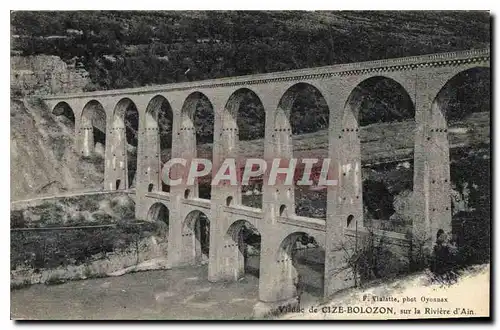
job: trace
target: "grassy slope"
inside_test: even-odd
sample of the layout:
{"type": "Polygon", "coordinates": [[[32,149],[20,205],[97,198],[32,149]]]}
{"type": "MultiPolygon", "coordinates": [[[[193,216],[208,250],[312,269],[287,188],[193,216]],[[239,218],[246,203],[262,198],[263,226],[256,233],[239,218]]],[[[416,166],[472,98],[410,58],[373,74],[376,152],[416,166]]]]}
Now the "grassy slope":
{"type": "MultiPolygon", "coordinates": [[[[410,121],[402,121],[404,122],[372,124],[361,128],[360,132],[362,145],[362,159],[364,163],[400,160],[412,157],[414,142],[414,123],[410,121]]],[[[463,120],[450,126],[458,129],[449,132],[449,141],[452,148],[461,145],[474,145],[480,143],[489,143],[490,135],[490,114],[485,112],[471,114],[463,120]]],[[[317,157],[324,158],[328,156],[328,130],[322,130],[317,132],[298,135],[294,136],[294,153],[297,158],[317,157]]],[[[264,145],[264,139],[245,141],[240,141],[240,151],[244,158],[263,157],[264,145]]],[[[197,156],[211,158],[212,144],[206,144],[199,147],[197,156]]]]}

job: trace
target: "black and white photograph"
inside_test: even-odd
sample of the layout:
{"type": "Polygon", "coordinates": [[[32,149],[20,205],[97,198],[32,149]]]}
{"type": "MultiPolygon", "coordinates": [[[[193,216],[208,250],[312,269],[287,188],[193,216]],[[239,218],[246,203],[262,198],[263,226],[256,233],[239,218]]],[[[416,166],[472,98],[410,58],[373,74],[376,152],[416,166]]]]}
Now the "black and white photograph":
{"type": "Polygon", "coordinates": [[[60,10],[10,10],[10,133],[10,189],[4,188],[10,197],[10,319],[17,323],[28,320],[383,320],[491,320],[492,188],[493,105],[491,67],[493,16],[489,9],[473,10],[60,10]]]}

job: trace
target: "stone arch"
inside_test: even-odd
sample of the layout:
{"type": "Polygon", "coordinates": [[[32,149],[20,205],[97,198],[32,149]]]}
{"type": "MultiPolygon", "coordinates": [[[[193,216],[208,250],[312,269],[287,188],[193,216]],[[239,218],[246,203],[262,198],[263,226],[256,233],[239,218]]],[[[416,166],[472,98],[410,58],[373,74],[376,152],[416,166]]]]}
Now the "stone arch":
{"type": "Polygon", "coordinates": [[[283,291],[286,297],[293,297],[305,294],[309,300],[313,296],[316,298],[323,297],[324,289],[324,275],[325,251],[313,237],[304,232],[294,232],[285,237],[280,244],[276,256],[276,261],[279,265],[280,277],[283,283],[283,291]]]}
{"type": "Polygon", "coordinates": [[[73,110],[69,104],[66,102],[62,101],[58,103],[57,103],[54,108],[53,107],[52,113],[62,119],[63,119],[63,123],[73,128],[75,127],[75,115],[73,110]]]}
{"type": "Polygon", "coordinates": [[[161,177],[161,172],[162,164],[166,163],[171,157],[173,134],[172,136],[173,126],[173,112],[170,104],[164,96],[160,95],[155,95],[149,102],[146,109],[144,127],[145,125],[144,140],[143,145],[145,150],[146,160],[146,167],[151,169],[148,173],[148,179],[146,183],[149,187],[153,183],[153,190],[170,191],[170,186],[164,183],[161,177]]]}
{"type": "Polygon", "coordinates": [[[234,255],[228,257],[234,258],[234,267],[239,277],[247,273],[251,274],[257,277],[259,277],[260,268],[261,234],[258,229],[246,220],[241,219],[232,223],[225,234],[225,242],[228,244],[225,248],[231,247],[236,245],[237,249],[232,249],[234,255]]]}
{"type": "MultiPolygon", "coordinates": [[[[225,158],[234,158],[236,161],[236,166],[238,173],[238,178],[241,178],[242,169],[245,165],[245,161],[242,156],[241,150],[250,144],[249,140],[253,140],[253,149],[256,152],[250,156],[261,159],[264,155],[265,111],[261,99],[253,90],[246,88],[240,88],[233,92],[226,103],[222,117],[222,130],[220,134],[221,162],[225,158]],[[257,144],[260,148],[254,148],[257,144]]],[[[236,203],[258,208],[262,208],[262,191],[257,191],[260,186],[258,183],[263,180],[253,179],[248,185],[242,186],[229,187],[236,203]]]]}
{"type": "Polygon", "coordinates": [[[295,155],[294,136],[304,134],[316,134],[309,136],[308,141],[318,141],[323,139],[323,145],[327,146],[330,111],[328,104],[320,88],[309,83],[300,82],[293,85],[286,90],[280,100],[274,118],[273,129],[271,137],[274,147],[273,154],[277,157],[286,159],[297,158],[297,164],[294,181],[294,189],[280,188],[280,195],[290,212],[301,216],[322,218],[326,219],[327,189],[322,187],[316,189],[318,174],[321,168],[323,158],[328,154],[327,147],[310,146],[312,152],[307,153],[307,158],[316,158],[320,161],[313,165],[312,174],[310,178],[313,182],[313,186],[296,185],[295,182],[302,177],[302,172],[305,167],[300,158],[299,154],[295,155]],[[322,210],[322,212],[313,212],[313,210],[322,210]]]}
{"type": "Polygon", "coordinates": [[[206,214],[198,210],[194,210],[187,215],[183,223],[183,246],[189,254],[191,259],[196,263],[204,262],[208,260],[210,247],[210,221],[206,214]]]}
{"type": "Polygon", "coordinates": [[[432,112],[439,110],[446,121],[457,121],[471,113],[490,111],[490,96],[491,70],[489,66],[478,66],[460,71],[444,82],[433,99],[432,108],[432,112]],[[470,100],[468,97],[470,93],[479,88],[486,95],[478,100],[470,100]],[[472,105],[473,109],[460,109],[460,103],[465,104],[472,105]],[[478,82],[481,85],[477,86],[478,82]],[[468,113],[464,110],[469,110],[468,113]]]}
{"type": "Polygon", "coordinates": [[[409,92],[402,83],[390,77],[379,75],[364,79],[355,86],[350,93],[346,101],[345,108],[349,108],[352,113],[354,118],[359,126],[364,126],[379,122],[385,122],[397,120],[402,120],[406,118],[414,118],[415,114],[414,102],[412,97],[409,92]],[[363,105],[372,102],[384,102],[388,99],[403,108],[404,112],[399,109],[384,109],[379,107],[376,109],[369,109],[359,112],[363,109],[363,105]],[[400,92],[400,94],[393,94],[394,91],[400,92]]]}
{"type": "Polygon", "coordinates": [[[127,129],[126,132],[127,141],[137,140],[137,132],[139,124],[139,113],[136,104],[129,98],[125,97],[118,101],[113,111],[112,124],[112,129],[127,129]],[[132,114],[133,112],[136,116],[134,123],[127,123],[128,115],[132,114]],[[135,132],[128,130],[129,126],[133,126],[135,132]]]}
{"type": "Polygon", "coordinates": [[[472,258],[478,260],[485,257],[489,258],[489,248],[490,234],[489,227],[491,216],[489,204],[484,202],[491,200],[491,151],[490,147],[491,99],[491,70],[489,66],[475,66],[457,72],[443,83],[434,97],[429,115],[428,133],[425,142],[429,144],[427,156],[429,183],[428,191],[432,195],[429,210],[435,220],[431,225],[430,236],[435,239],[438,231],[443,229],[449,239],[453,239],[458,246],[478,246],[472,258]]]}
{"type": "Polygon", "coordinates": [[[279,215],[282,216],[286,216],[286,205],[282,204],[283,205],[280,205],[279,211],[279,215]]]}
{"type": "Polygon", "coordinates": [[[223,123],[223,128],[236,128],[237,132],[236,134],[240,140],[252,140],[264,137],[265,131],[265,110],[261,100],[257,93],[251,89],[247,88],[240,88],[233,92],[226,102],[224,114],[222,119],[223,123]],[[248,117],[255,117],[256,121],[250,125],[253,127],[240,128],[244,124],[241,119],[246,118],[241,116],[244,115],[248,117]],[[247,101],[251,102],[251,108],[247,107],[247,109],[251,111],[246,113],[241,113],[241,108],[247,101]],[[250,131],[250,129],[254,129],[254,131],[250,131]]]}
{"type": "Polygon", "coordinates": [[[136,104],[129,98],[125,97],[118,101],[114,109],[112,117],[112,131],[114,136],[112,148],[113,152],[113,157],[123,162],[126,170],[124,172],[125,177],[122,182],[125,184],[125,188],[130,188],[135,187],[136,182],[137,162],[137,153],[139,133],[139,114],[136,104]]]}
{"type": "Polygon", "coordinates": [[[197,115],[202,111],[201,107],[207,106],[211,109],[206,109],[208,115],[210,112],[211,119],[207,126],[212,126],[212,137],[207,139],[209,142],[213,142],[213,118],[214,110],[213,105],[208,97],[204,93],[196,91],[188,95],[185,100],[182,107],[181,114],[181,128],[195,131],[196,142],[206,142],[207,140],[200,138],[199,130],[201,130],[197,127],[199,117],[198,119],[197,115]]]}
{"type": "Polygon", "coordinates": [[[406,227],[411,227],[412,215],[395,212],[392,202],[397,195],[404,196],[413,191],[413,184],[414,178],[413,167],[415,134],[410,133],[415,130],[415,106],[412,98],[404,86],[398,81],[392,78],[384,76],[372,76],[357,83],[350,93],[345,103],[342,120],[342,126],[338,137],[343,149],[351,152],[342,154],[341,180],[343,189],[346,193],[344,198],[352,200],[350,210],[345,211],[353,214],[353,221],[348,222],[351,228],[356,228],[358,219],[362,221],[362,225],[375,227],[388,230],[395,228],[394,223],[405,223],[397,228],[404,231],[406,227]],[[379,192],[385,192],[389,195],[380,197],[379,192]],[[385,158],[378,159],[379,155],[390,155],[385,158]],[[380,211],[384,206],[388,209],[380,211]],[[384,215],[384,219],[380,219],[380,215],[384,215]]]}
{"type": "Polygon", "coordinates": [[[147,215],[147,221],[160,221],[164,222],[167,226],[168,229],[169,223],[169,211],[168,207],[164,204],[160,202],[155,202],[157,203],[152,204],[149,209],[147,215]]]}
{"type": "Polygon", "coordinates": [[[348,216],[346,220],[346,227],[350,227],[350,224],[354,218],[354,217],[352,214],[348,216]]]}
{"type": "MultiPolygon", "coordinates": [[[[209,98],[203,93],[197,91],[188,95],[185,100],[182,107],[180,129],[178,138],[179,138],[181,158],[188,160],[198,157],[212,160],[213,152],[214,113],[214,108],[209,98]]],[[[196,179],[194,192],[200,198],[211,199],[211,175],[196,179]]]]}
{"type": "Polygon", "coordinates": [[[97,144],[106,145],[106,113],[101,103],[96,100],[92,100],[87,102],[82,111],[80,121],[81,146],[80,151],[81,155],[87,157],[95,154],[99,154],[104,158],[104,148],[97,148],[97,144]]]}
{"type": "MultiPolygon", "coordinates": [[[[275,115],[274,127],[289,130],[294,134],[310,133],[322,129],[328,129],[329,113],[328,106],[321,90],[316,86],[310,83],[300,82],[293,85],[286,90],[279,101],[278,108],[275,115]],[[303,127],[293,124],[295,115],[292,110],[295,104],[303,94],[306,96],[313,96],[321,98],[317,101],[321,102],[319,111],[313,115],[317,122],[312,124],[318,124],[311,126],[303,127]]],[[[307,98],[306,101],[310,101],[307,98]]],[[[301,114],[297,114],[298,117],[301,114]]]]}

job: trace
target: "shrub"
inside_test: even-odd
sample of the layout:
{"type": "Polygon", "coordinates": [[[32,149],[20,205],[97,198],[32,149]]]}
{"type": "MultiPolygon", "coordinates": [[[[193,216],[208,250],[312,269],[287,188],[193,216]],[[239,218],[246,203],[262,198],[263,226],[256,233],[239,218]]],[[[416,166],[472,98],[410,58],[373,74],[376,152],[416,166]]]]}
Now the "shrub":
{"type": "Polygon", "coordinates": [[[33,208],[29,208],[36,214],[37,212],[40,216],[40,223],[44,224],[57,222],[63,217],[65,213],[63,208],[60,204],[52,202],[45,202],[40,206],[33,208]]]}

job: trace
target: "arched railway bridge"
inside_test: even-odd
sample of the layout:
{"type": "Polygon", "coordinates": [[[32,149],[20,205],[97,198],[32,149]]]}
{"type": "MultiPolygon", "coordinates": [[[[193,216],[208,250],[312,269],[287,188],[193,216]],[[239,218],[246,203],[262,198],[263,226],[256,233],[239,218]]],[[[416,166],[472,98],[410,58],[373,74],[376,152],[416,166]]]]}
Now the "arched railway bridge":
{"type": "MultiPolygon", "coordinates": [[[[304,234],[312,236],[325,252],[324,291],[325,297],[353,285],[353,278],[345,267],[344,252],[338,246],[364,229],[360,145],[358,115],[352,101],[353,92],[366,81],[374,79],[387,79],[398,85],[411,101],[415,110],[413,204],[412,234],[431,244],[438,230],[451,231],[450,163],[446,116],[436,98],[447,83],[459,74],[480,68],[490,69],[490,50],[463,51],[329,66],[281,72],[127,89],[100,91],[42,97],[48,108],[56,114],[71,110],[75,119],[75,149],[83,156],[92,155],[97,129],[105,136],[105,158],[104,190],[125,190],[129,188],[131,178],[127,165],[127,137],[124,116],[133,107],[138,115],[136,194],[136,218],[143,220],[152,220],[169,214],[169,241],[168,260],[172,267],[196,263],[200,254],[200,233],[196,224],[202,214],[210,223],[210,243],[208,277],[210,281],[236,280],[244,274],[243,255],[237,233],[247,225],[261,234],[259,298],[261,304],[272,307],[285,304],[295,299],[294,272],[290,252],[296,241],[304,234]],[[326,220],[295,215],[293,192],[283,184],[263,187],[262,208],[254,208],[241,205],[241,186],[221,185],[211,187],[211,199],[199,198],[197,183],[172,186],[167,193],[162,188],[160,150],[159,113],[168,107],[172,121],[172,158],[196,158],[196,140],[194,116],[198,102],[202,99],[210,104],[214,113],[213,167],[228,157],[238,157],[238,126],[235,119],[243,91],[250,91],[257,96],[265,111],[264,158],[293,158],[290,111],[299,86],[311,86],[321,93],[329,109],[328,152],[331,169],[338,173],[338,185],[327,187],[327,201],[326,220]]],[[[376,235],[386,235],[394,245],[408,246],[410,239],[403,234],[377,231],[376,235]]]]}

